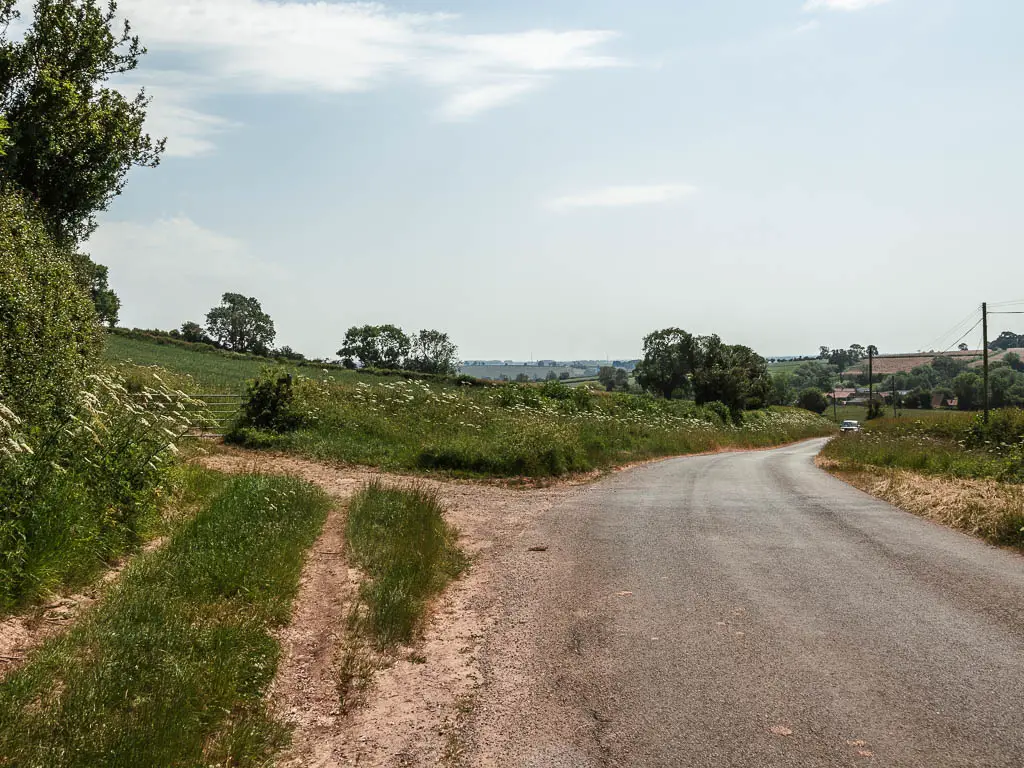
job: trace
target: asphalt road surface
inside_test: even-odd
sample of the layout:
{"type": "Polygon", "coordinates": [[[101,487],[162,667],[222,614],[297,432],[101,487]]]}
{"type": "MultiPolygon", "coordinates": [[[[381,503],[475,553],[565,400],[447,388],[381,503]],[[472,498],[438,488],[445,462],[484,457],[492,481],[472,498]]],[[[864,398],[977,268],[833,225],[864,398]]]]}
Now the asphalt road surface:
{"type": "Polygon", "coordinates": [[[483,646],[484,680],[465,733],[463,764],[477,766],[751,766],[808,766],[1023,767],[1024,763],[1024,558],[906,514],[839,482],[812,466],[821,440],[772,451],[693,457],[647,465],[615,476],[557,506],[529,531],[502,564],[507,577],[483,646]],[[529,545],[547,545],[545,552],[527,552],[529,545]]]}

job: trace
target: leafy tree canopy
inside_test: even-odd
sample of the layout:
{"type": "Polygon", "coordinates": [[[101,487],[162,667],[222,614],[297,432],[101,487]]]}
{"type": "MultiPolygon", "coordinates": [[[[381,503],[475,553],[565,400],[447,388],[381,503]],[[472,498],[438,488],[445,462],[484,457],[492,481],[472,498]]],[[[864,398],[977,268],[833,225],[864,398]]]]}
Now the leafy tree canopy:
{"type": "Polygon", "coordinates": [[[119,298],[109,286],[108,281],[108,268],[92,261],[90,257],[77,251],[72,258],[81,283],[89,293],[93,301],[99,320],[112,328],[117,324],[121,303],[119,298]]]}
{"type": "Polygon", "coordinates": [[[820,415],[824,413],[828,407],[828,402],[824,395],[819,390],[812,388],[808,388],[801,391],[797,399],[797,405],[801,408],[811,411],[820,415]]]}
{"type": "Polygon", "coordinates": [[[222,304],[212,309],[206,316],[207,333],[221,346],[229,350],[263,355],[267,354],[276,336],[274,324],[269,315],[263,312],[259,300],[236,293],[225,293],[222,298],[222,304]]]}
{"type": "Polygon", "coordinates": [[[8,33],[10,23],[17,15],[14,0],[0,0],[0,112],[9,125],[7,153],[0,159],[0,177],[18,185],[36,201],[53,236],[63,243],[79,242],[95,229],[95,217],[122,191],[128,171],[134,166],[157,166],[165,142],[154,141],[143,129],[148,99],[142,91],[130,99],[106,85],[110,77],[132,71],[145,51],[127,23],[115,31],[116,3],[103,4],[97,0],[36,0],[33,19],[21,41],[13,42],[8,33]]]}
{"type": "Polygon", "coordinates": [[[394,325],[386,324],[377,326],[369,325],[350,328],[346,333],[342,347],[337,353],[346,367],[352,368],[361,367],[387,369],[401,369],[411,348],[411,340],[401,329],[394,325]]]}
{"type": "Polygon", "coordinates": [[[650,334],[644,338],[644,359],[636,366],[635,375],[638,383],[646,390],[657,392],[667,399],[671,399],[678,390],[686,394],[690,389],[689,377],[696,367],[696,341],[692,335],[678,328],[668,328],[650,334]]]}
{"type": "Polygon", "coordinates": [[[405,367],[410,370],[420,372],[447,375],[453,375],[458,373],[458,350],[455,344],[451,342],[448,334],[437,330],[421,330],[418,334],[414,334],[410,341],[410,352],[405,362],[405,367]]]}
{"type": "Polygon", "coordinates": [[[1004,331],[993,341],[989,343],[989,348],[993,350],[1003,350],[1015,348],[1020,348],[1024,347],[1024,334],[1017,334],[1011,331],[1004,331]]]}

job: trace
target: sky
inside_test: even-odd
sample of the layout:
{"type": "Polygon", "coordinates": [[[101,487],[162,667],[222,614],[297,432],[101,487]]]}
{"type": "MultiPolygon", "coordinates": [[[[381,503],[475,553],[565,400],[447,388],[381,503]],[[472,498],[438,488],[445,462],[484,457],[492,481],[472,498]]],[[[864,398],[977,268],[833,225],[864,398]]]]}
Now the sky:
{"type": "Polygon", "coordinates": [[[982,302],[1024,300],[1024,216],[1020,215],[1024,122],[1023,4],[1009,0],[429,0],[380,3],[221,0],[121,0],[119,6],[150,51],[137,70],[115,86],[152,95],[148,131],[169,141],[159,169],[136,169],[85,248],[110,268],[111,285],[122,297],[121,325],[165,329],[201,319],[227,290],[257,297],[277,325],[277,340],[311,356],[332,356],[350,325],[385,323],[449,331],[465,359],[626,359],[640,356],[643,335],[668,325],[750,346],[765,355],[806,354],[823,345],[875,344],[883,352],[927,350],[954,340],[941,336],[982,302]]]}

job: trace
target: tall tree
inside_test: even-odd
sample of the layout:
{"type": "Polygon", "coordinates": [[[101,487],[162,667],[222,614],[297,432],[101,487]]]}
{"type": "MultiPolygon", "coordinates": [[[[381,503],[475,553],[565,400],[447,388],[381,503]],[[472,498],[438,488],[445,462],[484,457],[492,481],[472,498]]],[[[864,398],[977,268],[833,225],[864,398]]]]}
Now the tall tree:
{"type": "Polygon", "coordinates": [[[437,330],[421,330],[418,334],[414,334],[410,341],[410,352],[404,366],[411,370],[427,373],[450,375],[458,373],[458,350],[455,344],[451,342],[448,334],[437,330]]]}
{"type": "Polygon", "coordinates": [[[346,367],[353,368],[359,367],[389,369],[398,369],[402,367],[411,348],[411,340],[399,327],[389,324],[378,326],[368,325],[350,328],[347,332],[342,346],[337,353],[346,367]]]}
{"type": "Polygon", "coordinates": [[[89,292],[94,304],[99,320],[112,328],[117,324],[121,303],[119,298],[109,286],[108,279],[108,268],[92,261],[88,255],[76,251],[73,255],[74,265],[80,281],[84,288],[89,292]]]}
{"type": "Polygon", "coordinates": [[[93,0],[36,0],[33,19],[21,41],[12,41],[8,34],[10,22],[17,16],[14,0],[0,0],[0,112],[9,124],[7,153],[0,159],[0,176],[18,185],[36,201],[55,239],[66,244],[81,242],[95,227],[95,217],[122,191],[128,171],[134,166],[156,167],[165,142],[153,140],[143,129],[149,100],[143,90],[130,99],[106,85],[110,77],[134,70],[145,51],[127,21],[116,30],[116,3],[93,0]]]}
{"type": "Polygon", "coordinates": [[[645,390],[657,392],[667,399],[671,399],[677,391],[688,392],[690,389],[689,376],[694,371],[696,350],[694,336],[678,328],[668,328],[650,334],[644,338],[644,359],[637,365],[635,374],[637,381],[645,390]]]}
{"type": "Polygon", "coordinates": [[[264,313],[258,300],[235,293],[225,293],[222,298],[222,304],[212,309],[206,316],[208,334],[221,346],[234,351],[258,354],[267,354],[276,336],[274,324],[268,314],[264,313]]]}

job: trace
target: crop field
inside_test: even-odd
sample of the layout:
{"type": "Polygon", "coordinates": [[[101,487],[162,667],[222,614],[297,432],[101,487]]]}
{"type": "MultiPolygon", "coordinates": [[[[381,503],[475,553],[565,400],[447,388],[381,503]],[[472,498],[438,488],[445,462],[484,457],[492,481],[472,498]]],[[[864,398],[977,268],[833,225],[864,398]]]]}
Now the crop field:
{"type": "Polygon", "coordinates": [[[121,364],[130,362],[140,366],[158,366],[178,374],[186,375],[192,379],[194,392],[225,393],[240,393],[246,380],[253,378],[268,364],[242,357],[233,358],[228,355],[216,352],[199,352],[169,344],[159,344],[108,334],[106,338],[105,357],[109,361],[121,364]]]}
{"type": "Polygon", "coordinates": [[[283,363],[268,358],[262,359],[220,351],[199,351],[172,344],[164,344],[107,334],[104,352],[107,361],[122,366],[131,365],[139,368],[158,367],[174,374],[174,385],[192,394],[242,394],[247,382],[255,378],[268,367],[275,367],[296,375],[327,381],[354,381],[379,378],[369,374],[363,374],[338,367],[321,368],[314,364],[283,363]]]}
{"type": "Polygon", "coordinates": [[[768,371],[773,374],[780,373],[792,373],[798,368],[808,362],[815,362],[812,360],[788,360],[784,361],[772,362],[768,364],[768,371]]]}

